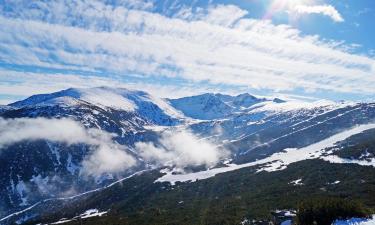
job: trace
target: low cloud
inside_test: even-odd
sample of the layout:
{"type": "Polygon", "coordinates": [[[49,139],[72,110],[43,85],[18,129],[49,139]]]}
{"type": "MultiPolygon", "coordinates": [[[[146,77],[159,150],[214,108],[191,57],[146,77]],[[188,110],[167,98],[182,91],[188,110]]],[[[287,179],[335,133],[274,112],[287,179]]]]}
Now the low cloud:
{"type": "Polygon", "coordinates": [[[123,171],[136,164],[136,162],[134,158],[128,154],[124,152],[124,150],[122,146],[118,144],[113,143],[107,144],[103,144],[98,147],[96,151],[85,160],[84,160],[82,164],[84,168],[82,172],[89,175],[94,175],[96,176],[106,172],[108,173],[117,172],[123,171]]]}
{"type": "Polygon", "coordinates": [[[343,22],[344,20],[340,13],[331,5],[311,5],[313,6],[307,5],[298,5],[294,7],[293,11],[298,14],[322,14],[328,16],[333,20],[336,22],[343,22]]]}
{"type": "Polygon", "coordinates": [[[132,166],[136,163],[135,159],[130,155],[126,153],[124,147],[112,140],[116,135],[94,128],[85,128],[79,123],[71,119],[22,118],[12,119],[0,119],[0,149],[21,141],[27,141],[46,140],[65,143],[69,145],[76,144],[86,144],[92,147],[93,150],[91,155],[87,156],[82,163],[82,174],[87,175],[92,175],[96,176],[108,172],[118,172],[123,171],[132,166]]]}
{"type": "Polygon", "coordinates": [[[213,166],[219,162],[222,159],[226,157],[228,153],[225,149],[221,148],[206,140],[198,138],[189,131],[171,131],[163,134],[160,140],[160,146],[157,146],[152,143],[139,142],[135,144],[136,148],[140,154],[146,161],[159,165],[176,166],[182,168],[189,166],[198,166],[202,165],[208,167],[213,166]]]}

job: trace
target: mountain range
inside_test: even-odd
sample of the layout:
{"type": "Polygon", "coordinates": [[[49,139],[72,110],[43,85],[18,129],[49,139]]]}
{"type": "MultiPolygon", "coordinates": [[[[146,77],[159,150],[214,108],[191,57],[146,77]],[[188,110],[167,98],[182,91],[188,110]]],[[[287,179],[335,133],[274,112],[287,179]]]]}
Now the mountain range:
{"type": "Polygon", "coordinates": [[[99,87],[86,89],[72,88],[53,93],[37,95],[0,107],[0,224],[46,224],[50,223],[77,224],[133,224],[260,224],[271,220],[271,212],[277,210],[294,211],[301,200],[313,196],[341,197],[360,201],[367,207],[375,209],[375,103],[334,102],[326,101],[306,102],[258,97],[246,93],[235,96],[217,93],[210,93],[174,99],[162,99],[142,91],[120,88],[99,87]]]}

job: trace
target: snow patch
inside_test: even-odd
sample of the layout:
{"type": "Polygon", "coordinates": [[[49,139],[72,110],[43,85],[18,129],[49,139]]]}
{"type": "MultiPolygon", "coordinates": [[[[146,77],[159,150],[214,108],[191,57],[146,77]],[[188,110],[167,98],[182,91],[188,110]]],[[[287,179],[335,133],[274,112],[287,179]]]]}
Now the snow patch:
{"type": "Polygon", "coordinates": [[[66,223],[72,221],[71,219],[62,218],[63,219],[61,219],[58,221],[50,224],[61,224],[66,223]]]}
{"type": "MultiPolygon", "coordinates": [[[[322,156],[325,148],[332,147],[338,142],[346,139],[349,137],[362,132],[366,130],[375,128],[375,124],[368,124],[364,125],[360,125],[332,136],[319,142],[313,144],[299,149],[294,148],[292,149],[285,149],[284,151],[276,153],[266,158],[256,161],[238,165],[236,164],[227,164],[227,167],[222,167],[193,173],[181,174],[175,174],[171,171],[166,172],[166,174],[156,180],[155,182],[169,182],[173,185],[177,182],[193,181],[210,178],[218,174],[236,170],[257,165],[263,165],[263,167],[256,172],[265,171],[269,172],[286,169],[289,164],[308,159],[321,158],[328,161],[328,159],[333,160],[330,162],[339,163],[344,163],[341,158],[340,160],[327,156],[322,156]]],[[[361,161],[361,165],[368,164],[361,161]]],[[[353,160],[357,163],[360,163],[356,160],[353,160]]]]}
{"type": "Polygon", "coordinates": [[[251,221],[248,219],[246,218],[242,220],[240,224],[242,225],[246,225],[250,223],[251,221]]]}
{"type": "Polygon", "coordinates": [[[340,183],[342,181],[337,180],[335,181],[327,184],[331,185],[335,185],[340,183]]]}
{"type": "Polygon", "coordinates": [[[302,185],[303,185],[302,181],[301,177],[300,179],[294,180],[288,183],[293,185],[295,186],[302,185]]]}
{"type": "Polygon", "coordinates": [[[79,102],[80,101],[72,97],[68,96],[61,96],[63,97],[59,97],[51,99],[48,100],[37,104],[39,106],[53,106],[57,105],[64,106],[74,106],[78,104],[79,102]]]}
{"type": "Polygon", "coordinates": [[[106,214],[108,212],[106,211],[101,212],[97,209],[91,209],[87,210],[78,217],[82,218],[86,218],[99,216],[99,217],[106,214]]]}
{"type": "Polygon", "coordinates": [[[296,211],[294,210],[287,210],[283,209],[285,210],[276,210],[273,212],[279,213],[283,213],[283,216],[287,216],[292,217],[296,216],[296,211]]]}
{"type": "Polygon", "coordinates": [[[60,158],[61,158],[60,154],[59,149],[58,147],[53,145],[54,144],[48,141],[46,141],[46,142],[48,146],[51,151],[52,154],[54,155],[57,162],[57,165],[54,161],[55,166],[58,165],[62,164],[61,163],[60,158]]]}
{"type": "Polygon", "coordinates": [[[157,105],[164,113],[172,117],[177,118],[184,118],[184,117],[183,113],[177,110],[173,107],[166,101],[163,99],[158,98],[151,95],[147,95],[147,98],[143,99],[157,105]]]}
{"type": "Polygon", "coordinates": [[[146,125],[142,127],[144,127],[144,129],[145,129],[157,132],[161,132],[166,130],[170,128],[169,126],[165,126],[151,125],[146,125]]]}
{"type": "Polygon", "coordinates": [[[89,89],[80,89],[80,94],[81,94],[80,98],[81,100],[89,102],[93,104],[101,105],[105,107],[109,107],[129,111],[135,111],[137,108],[133,101],[130,100],[117,93],[107,89],[108,88],[91,88],[89,89]]]}
{"type": "Polygon", "coordinates": [[[284,112],[300,110],[304,109],[306,110],[310,110],[316,108],[323,108],[327,110],[329,110],[341,108],[349,106],[355,104],[350,102],[338,103],[326,100],[320,100],[318,101],[313,102],[297,101],[291,101],[279,103],[271,102],[265,102],[259,103],[253,106],[254,110],[251,112],[261,112],[265,111],[276,112],[284,112]]]}
{"type": "Polygon", "coordinates": [[[346,220],[337,220],[332,224],[335,225],[374,225],[375,223],[375,215],[373,215],[372,218],[366,219],[368,218],[353,218],[346,220]]]}

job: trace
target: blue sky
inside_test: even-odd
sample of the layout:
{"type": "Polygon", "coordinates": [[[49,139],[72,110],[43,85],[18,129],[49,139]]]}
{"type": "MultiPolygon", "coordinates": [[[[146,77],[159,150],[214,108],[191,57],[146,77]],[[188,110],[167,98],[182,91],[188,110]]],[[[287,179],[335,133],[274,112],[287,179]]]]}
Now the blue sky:
{"type": "Polygon", "coordinates": [[[145,90],[162,97],[176,97],[211,92],[239,93],[246,92],[261,95],[292,98],[366,101],[375,100],[375,30],[372,25],[375,20],[375,0],[361,0],[334,1],[328,0],[256,0],[184,1],[178,0],[160,1],[120,0],[11,1],[0,0],[0,104],[5,104],[33,94],[45,93],[71,87],[114,86],[145,90]]]}

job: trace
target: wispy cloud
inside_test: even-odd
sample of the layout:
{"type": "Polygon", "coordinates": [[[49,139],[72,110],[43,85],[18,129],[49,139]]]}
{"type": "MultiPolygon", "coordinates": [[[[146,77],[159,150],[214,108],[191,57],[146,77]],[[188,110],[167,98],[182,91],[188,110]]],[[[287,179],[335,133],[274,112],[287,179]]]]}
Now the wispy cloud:
{"type": "MultiPolygon", "coordinates": [[[[56,1],[52,1],[33,8],[26,3],[15,5],[11,12],[1,12],[0,21],[0,50],[1,66],[8,71],[26,71],[36,73],[42,71],[53,79],[53,74],[67,75],[75,79],[74,86],[84,85],[80,80],[88,79],[95,80],[99,83],[109,79],[113,83],[130,83],[136,80],[152,85],[157,81],[161,84],[174,85],[179,82],[204,83],[215,85],[231,85],[257,89],[270,89],[278,91],[291,91],[297,89],[313,92],[319,90],[329,90],[340,93],[373,93],[374,78],[372,67],[375,60],[369,57],[350,53],[341,42],[324,41],[316,36],[302,36],[298,30],[286,25],[275,25],[268,21],[245,18],[247,11],[233,5],[213,5],[206,9],[193,10],[185,7],[170,18],[153,12],[146,7],[131,8],[126,4],[115,4],[110,6],[101,1],[67,1],[63,4],[56,1]]],[[[42,89],[57,85],[45,79],[42,89]]],[[[309,9],[301,7],[298,11],[322,11],[322,8],[309,9]]],[[[17,83],[1,82],[2,86],[17,87],[17,83]]],[[[10,79],[24,76],[17,72],[10,79]]],[[[9,94],[8,88],[2,90],[0,94],[9,94]]],[[[329,14],[340,20],[331,10],[329,14]]],[[[18,85],[27,85],[18,81],[18,85]]]]}
{"type": "Polygon", "coordinates": [[[221,4],[217,5],[210,5],[206,8],[195,8],[188,6],[184,5],[180,7],[176,8],[175,12],[172,13],[172,17],[182,19],[186,21],[205,21],[217,25],[226,27],[230,27],[236,23],[239,20],[248,14],[248,11],[240,8],[234,5],[226,5],[221,4]]]}
{"type": "Polygon", "coordinates": [[[322,14],[329,17],[336,22],[344,22],[344,20],[341,14],[331,5],[298,5],[293,8],[293,11],[298,14],[322,14]]]}

